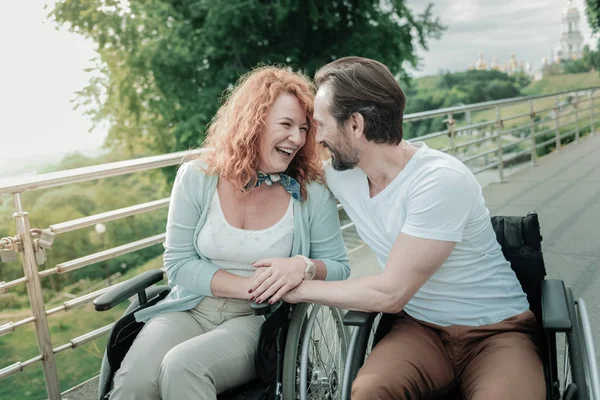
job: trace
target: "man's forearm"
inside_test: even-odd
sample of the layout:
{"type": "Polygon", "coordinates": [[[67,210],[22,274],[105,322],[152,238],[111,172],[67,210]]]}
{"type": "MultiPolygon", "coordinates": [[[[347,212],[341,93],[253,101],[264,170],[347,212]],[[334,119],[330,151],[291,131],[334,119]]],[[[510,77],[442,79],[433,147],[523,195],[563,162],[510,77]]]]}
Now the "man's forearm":
{"type": "Polygon", "coordinates": [[[403,290],[400,285],[396,285],[395,290],[390,290],[389,284],[385,282],[385,278],[381,275],[376,275],[358,278],[354,278],[343,281],[306,281],[299,285],[297,289],[296,295],[300,302],[308,302],[337,307],[350,310],[370,312],[385,312],[392,313],[399,312],[404,306],[408,300],[404,301],[402,297],[403,290]]]}

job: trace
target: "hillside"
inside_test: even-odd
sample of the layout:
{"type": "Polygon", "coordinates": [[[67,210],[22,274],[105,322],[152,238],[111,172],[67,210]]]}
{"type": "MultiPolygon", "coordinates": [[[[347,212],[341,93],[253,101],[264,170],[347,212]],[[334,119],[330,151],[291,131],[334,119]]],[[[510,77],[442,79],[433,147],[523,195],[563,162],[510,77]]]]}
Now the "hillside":
{"type": "Polygon", "coordinates": [[[551,76],[546,77],[542,80],[533,82],[522,90],[523,95],[538,95],[584,88],[589,87],[600,87],[600,74],[597,72],[585,72],[587,73],[567,74],[551,76]]]}

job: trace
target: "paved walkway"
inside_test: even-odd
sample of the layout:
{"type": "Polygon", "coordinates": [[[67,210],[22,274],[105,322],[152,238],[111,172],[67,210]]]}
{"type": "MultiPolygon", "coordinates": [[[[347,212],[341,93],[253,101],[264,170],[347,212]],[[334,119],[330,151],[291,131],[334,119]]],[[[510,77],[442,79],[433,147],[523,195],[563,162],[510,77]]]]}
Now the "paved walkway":
{"type": "MultiPolygon", "coordinates": [[[[571,287],[576,298],[582,297],[586,300],[598,355],[600,351],[600,135],[583,138],[579,144],[572,144],[563,148],[560,152],[549,155],[540,159],[535,167],[523,169],[508,177],[504,183],[492,183],[484,188],[484,195],[489,209],[492,215],[524,215],[529,211],[538,211],[543,238],[543,246],[547,270],[549,278],[563,279],[567,286],[571,287]]],[[[366,247],[351,254],[352,276],[360,276],[379,272],[379,268],[372,252],[366,247]]],[[[95,399],[96,379],[88,384],[64,397],[81,400],[95,399]]]]}

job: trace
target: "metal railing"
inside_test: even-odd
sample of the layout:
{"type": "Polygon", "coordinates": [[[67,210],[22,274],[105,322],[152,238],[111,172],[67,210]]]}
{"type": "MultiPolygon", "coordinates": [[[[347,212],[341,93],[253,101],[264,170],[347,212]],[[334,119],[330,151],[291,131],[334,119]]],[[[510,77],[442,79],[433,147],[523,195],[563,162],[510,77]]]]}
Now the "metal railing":
{"type": "MultiPolygon", "coordinates": [[[[0,179],[0,196],[13,195],[16,236],[0,239],[0,252],[12,250],[20,255],[24,276],[8,282],[0,281],[0,294],[25,283],[31,306],[31,316],[0,326],[0,336],[14,332],[21,327],[34,322],[40,354],[30,359],[7,366],[0,370],[0,380],[20,372],[41,361],[43,368],[47,393],[50,400],[60,399],[61,395],[54,354],[78,347],[106,334],[112,328],[110,324],[72,339],[67,343],[54,347],[46,317],[92,302],[109,288],[103,288],[68,301],[59,306],[47,310],[42,293],[41,278],[56,274],[64,274],[109,259],[162,243],[166,239],[163,233],[61,263],[42,271],[38,269],[40,258],[55,238],[59,241],[62,234],[103,223],[168,207],[169,198],[161,199],[54,224],[42,229],[31,229],[28,213],[23,209],[22,196],[24,192],[101,179],[178,165],[189,152],[181,152],[20,178],[0,179]]],[[[594,105],[595,93],[599,86],[581,90],[501,100],[410,114],[405,116],[405,130],[409,135],[421,122],[443,117],[445,128],[411,139],[424,141],[434,148],[450,153],[461,160],[477,174],[494,169],[500,182],[504,179],[506,168],[512,165],[534,164],[539,157],[550,151],[558,151],[566,141],[578,142],[581,135],[587,132],[593,135],[597,122],[594,105]]],[[[353,228],[354,224],[343,220],[341,229],[345,232],[353,228]]],[[[361,249],[365,243],[360,243],[349,251],[361,249]]],[[[193,150],[197,153],[205,150],[193,150]]],[[[339,204],[338,210],[343,211],[339,204]]]]}

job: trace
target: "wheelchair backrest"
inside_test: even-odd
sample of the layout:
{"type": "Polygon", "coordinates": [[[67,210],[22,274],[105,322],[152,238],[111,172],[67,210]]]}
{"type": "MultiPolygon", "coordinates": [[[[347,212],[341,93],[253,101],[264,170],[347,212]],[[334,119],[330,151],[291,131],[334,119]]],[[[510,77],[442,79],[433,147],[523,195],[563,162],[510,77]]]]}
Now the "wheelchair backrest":
{"type": "Polygon", "coordinates": [[[495,216],[491,218],[492,225],[499,243],[505,256],[518,278],[530,304],[530,308],[534,313],[539,321],[541,321],[541,282],[546,275],[545,266],[541,249],[542,238],[537,213],[531,212],[524,217],[506,216],[495,216]]]}

